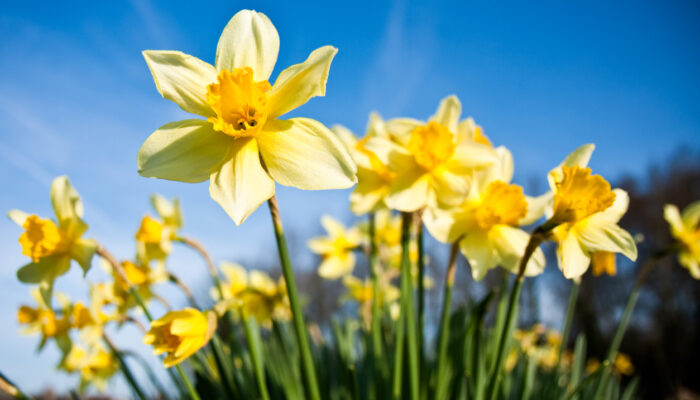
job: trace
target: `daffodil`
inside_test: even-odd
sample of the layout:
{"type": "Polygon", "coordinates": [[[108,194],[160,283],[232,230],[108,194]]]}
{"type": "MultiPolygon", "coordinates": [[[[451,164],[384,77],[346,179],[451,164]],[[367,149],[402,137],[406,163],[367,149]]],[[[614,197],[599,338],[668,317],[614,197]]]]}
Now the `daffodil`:
{"type": "Polygon", "coordinates": [[[58,367],[70,373],[79,373],[81,377],[80,384],[80,389],[83,390],[89,385],[93,385],[103,392],[109,379],[118,371],[119,362],[110,351],[109,352],[100,345],[87,349],[81,346],[73,346],[70,351],[58,367]]]}
{"type": "Polygon", "coordinates": [[[513,336],[518,342],[521,351],[539,366],[549,370],[555,367],[558,357],[562,337],[560,333],[556,331],[548,329],[542,324],[536,324],[529,330],[515,330],[513,336]]]}
{"type": "Polygon", "coordinates": [[[681,214],[675,205],[667,204],[664,209],[664,217],[670,226],[672,235],[679,244],[678,260],[681,265],[688,269],[693,278],[700,279],[700,201],[696,201],[685,208],[681,214]]]}
{"type": "Polygon", "coordinates": [[[282,278],[276,282],[267,274],[261,271],[255,270],[248,271],[239,264],[222,262],[221,270],[225,278],[222,283],[224,299],[220,299],[218,290],[212,289],[211,294],[214,299],[218,301],[217,309],[222,309],[230,308],[237,312],[243,313],[243,317],[253,316],[262,326],[269,327],[272,320],[287,320],[290,316],[290,312],[287,297],[286,286],[282,278]]]}
{"type": "Polygon", "coordinates": [[[82,202],[77,192],[64,175],[54,179],[51,186],[50,197],[57,220],[44,219],[18,210],[11,210],[8,214],[9,218],[26,231],[20,235],[19,242],[22,247],[22,253],[31,258],[32,262],[20,268],[17,272],[17,277],[21,282],[40,285],[40,292],[49,305],[55,279],[68,272],[72,260],[76,260],[86,274],[90,267],[92,257],[96,250],[97,244],[94,240],[81,238],[88,228],[87,224],[82,220],[83,212],[82,202]]]}
{"type": "MultiPolygon", "coordinates": [[[[446,243],[453,243],[459,241],[460,250],[468,260],[475,280],[481,280],[489,270],[499,265],[514,273],[518,273],[518,265],[529,240],[529,234],[518,227],[529,223],[540,216],[529,209],[528,198],[524,195],[522,187],[510,183],[513,172],[513,162],[511,153],[503,146],[494,150],[498,156],[498,162],[487,168],[473,175],[469,192],[460,205],[450,209],[431,207],[423,214],[423,220],[429,232],[439,241],[446,243]]],[[[539,275],[544,269],[545,259],[542,252],[538,247],[526,266],[525,274],[529,276],[539,275]]]]}
{"type": "Polygon", "coordinates": [[[32,290],[31,293],[37,303],[36,307],[25,305],[20,306],[17,313],[17,321],[26,328],[22,332],[29,335],[40,332],[41,338],[39,349],[42,349],[49,339],[55,339],[60,348],[69,346],[70,342],[68,335],[71,325],[70,316],[55,311],[50,307],[47,304],[40,294],[38,290],[32,290]]]}
{"type": "Polygon", "coordinates": [[[389,194],[384,200],[390,208],[408,212],[416,211],[430,205],[445,207],[456,206],[469,190],[469,176],[475,169],[487,166],[495,162],[496,158],[491,147],[470,139],[459,141],[458,129],[461,105],[455,96],[449,96],[441,102],[436,113],[427,123],[415,120],[404,119],[392,124],[387,123],[387,130],[395,140],[379,137],[371,137],[365,145],[395,176],[391,182],[389,194]]]}
{"type": "MultiPolygon", "coordinates": [[[[348,289],[344,300],[352,300],[359,303],[359,313],[366,328],[369,327],[372,313],[372,303],[375,299],[374,292],[373,283],[370,279],[361,280],[352,275],[348,275],[343,278],[343,284],[348,289]]],[[[400,296],[400,292],[398,288],[392,285],[388,282],[382,282],[379,286],[379,290],[376,299],[381,310],[386,304],[389,308],[391,304],[397,302],[400,296]]]]}
{"type": "Polygon", "coordinates": [[[233,17],[224,29],[217,46],[215,66],[178,51],[144,51],[144,56],[161,96],[173,101],[186,111],[205,118],[172,122],[155,131],[143,144],[138,155],[138,171],[142,176],[194,183],[209,180],[211,196],[237,224],[241,223],[262,203],[275,194],[274,182],[307,190],[347,188],[354,184],[356,167],[341,141],[320,122],[307,118],[280,119],[283,115],[307,102],[311,97],[324,95],[331,61],[338,50],[333,47],[325,46],[313,51],[305,61],[283,70],[272,86],[268,81],[275,64],[279,48],[279,37],[276,29],[265,14],[243,9],[233,17]]]}
{"type": "Polygon", "coordinates": [[[216,329],[217,323],[216,313],[212,311],[202,312],[192,308],[186,308],[182,310],[169,312],[162,317],[151,322],[151,328],[143,338],[143,342],[148,345],[152,345],[156,355],[166,353],[163,363],[166,368],[176,365],[195,353],[209,342],[216,329]]]}
{"type": "Polygon", "coordinates": [[[146,264],[153,260],[164,261],[172,248],[172,241],[176,236],[177,232],[182,226],[182,217],[178,199],[174,199],[172,202],[159,195],[155,194],[151,196],[151,202],[159,217],[158,219],[152,217],[148,215],[144,216],[138,229],[135,235],[137,246],[137,257],[141,263],[146,264]]]}
{"type": "Polygon", "coordinates": [[[331,128],[343,141],[346,145],[357,166],[357,177],[358,183],[350,196],[350,208],[353,213],[359,215],[385,208],[384,198],[389,194],[391,183],[396,174],[389,169],[375,154],[366,147],[367,141],[373,137],[379,137],[391,140],[386,128],[385,123],[377,113],[371,113],[369,119],[365,137],[359,141],[353,133],[343,126],[337,125],[331,128]]]}
{"type": "MultiPolygon", "coordinates": [[[[622,375],[630,375],[634,374],[634,367],[629,356],[623,353],[618,352],[615,356],[612,365],[612,371],[618,378],[622,375]]],[[[586,367],[586,372],[590,374],[594,373],[600,366],[600,361],[594,358],[588,360],[586,367]]]]}
{"type": "Polygon", "coordinates": [[[621,253],[634,262],[637,257],[637,248],[633,237],[617,224],[629,207],[629,199],[628,193],[621,189],[612,189],[610,184],[600,175],[593,175],[591,169],[586,167],[594,149],[593,145],[589,144],[580,147],[569,155],[560,165],[549,172],[548,179],[551,191],[539,197],[538,204],[545,208],[545,215],[548,219],[543,226],[551,233],[551,237],[557,244],[557,253],[558,265],[567,279],[579,278],[589,267],[593,254],[600,251],[615,253],[621,253]]]}
{"type": "Polygon", "coordinates": [[[354,252],[361,243],[361,235],[360,230],[356,227],[346,228],[341,223],[329,216],[325,215],[321,218],[321,223],[327,232],[329,236],[319,237],[315,237],[308,241],[308,246],[313,252],[322,256],[322,261],[318,269],[319,275],[326,279],[334,280],[351,273],[355,264],[355,257],[354,252]]]}
{"type": "Polygon", "coordinates": [[[590,168],[562,166],[562,176],[553,180],[554,184],[552,190],[554,194],[553,211],[548,223],[557,225],[552,231],[553,238],[557,243],[557,255],[559,266],[565,277],[570,279],[580,277],[588,268],[593,253],[600,251],[621,253],[634,262],[638,256],[635,242],[631,235],[619,226],[618,222],[627,210],[629,202],[628,194],[622,189],[611,189],[610,184],[598,175],[592,175],[590,168]]]}

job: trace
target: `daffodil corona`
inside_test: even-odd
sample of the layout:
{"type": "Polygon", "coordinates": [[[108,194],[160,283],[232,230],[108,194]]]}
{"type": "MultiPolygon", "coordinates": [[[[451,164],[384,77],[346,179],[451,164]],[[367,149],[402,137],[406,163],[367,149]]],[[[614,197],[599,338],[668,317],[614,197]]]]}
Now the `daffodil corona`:
{"type": "Polygon", "coordinates": [[[325,88],[331,62],[338,50],[328,45],[311,52],[306,61],[283,70],[272,85],[268,80],[276,62],[279,46],[278,34],[268,17],[255,11],[243,10],[236,14],[224,29],[217,47],[215,66],[178,51],[144,51],[144,56],[160,93],[186,111],[205,118],[168,123],[153,133],[142,146],[138,155],[139,173],[144,176],[187,182],[210,181],[210,194],[237,224],[242,223],[260,204],[275,194],[274,182],[308,190],[347,188],[355,183],[356,166],[341,141],[320,122],[306,118],[278,119],[283,115],[307,102],[312,97],[325,95],[325,88]]]}

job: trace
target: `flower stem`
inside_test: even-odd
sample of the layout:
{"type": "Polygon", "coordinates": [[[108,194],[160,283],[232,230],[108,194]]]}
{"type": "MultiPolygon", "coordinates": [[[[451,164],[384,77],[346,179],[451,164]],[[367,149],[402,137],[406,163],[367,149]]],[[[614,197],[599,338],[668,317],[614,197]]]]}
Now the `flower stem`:
{"type": "Polygon", "coordinates": [[[27,400],[31,398],[28,396],[16,386],[16,385],[0,372],[0,392],[4,392],[17,399],[27,400]]]}
{"type": "MultiPolygon", "coordinates": [[[[248,342],[254,368],[254,372],[262,400],[269,400],[269,395],[265,378],[263,355],[261,345],[259,327],[254,318],[250,317],[244,317],[244,321],[246,334],[246,338],[248,342]]],[[[242,309],[240,314],[243,315],[242,309]]]]}
{"type": "Polygon", "coordinates": [[[384,364],[382,343],[381,334],[381,312],[379,299],[380,293],[380,289],[378,273],[378,252],[376,240],[376,218],[373,212],[369,217],[369,232],[370,242],[369,261],[370,273],[372,281],[372,305],[371,326],[372,348],[375,390],[380,381],[384,379],[384,364]]]}
{"type": "Polygon", "coordinates": [[[491,374],[486,398],[492,400],[496,398],[498,392],[497,386],[502,377],[505,347],[509,339],[509,334],[516,319],[515,310],[522,287],[525,270],[528,262],[534,252],[547,236],[548,232],[538,227],[530,236],[527,246],[519,264],[518,273],[511,291],[504,325],[501,332],[494,364],[491,374]]]}
{"type": "Polygon", "coordinates": [[[103,333],[103,339],[109,348],[112,353],[118,361],[123,374],[126,380],[132,389],[139,399],[143,400],[147,400],[147,396],[144,394],[143,390],[138,383],[135,378],[129,366],[125,361],[122,353],[118,350],[107,336],[107,335],[103,333]]]}
{"type": "Polygon", "coordinates": [[[416,237],[418,252],[418,258],[417,262],[418,272],[418,343],[419,365],[419,382],[423,379],[425,375],[424,369],[425,365],[424,354],[424,335],[425,319],[424,315],[425,303],[425,292],[424,279],[425,275],[424,254],[424,247],[422,217],[422,211],[418,211],[414,213],[414,223],[417,237],[416,237]]]}
{"type": "MultiPolygon", "coordinates": [[[[459,241],[455,241],[451,246],[448,267],[446,273],[440,327],[438,346],[437,378],[436,383],[438,388],[447,388],[447,385],[442,385],[443,376],[446,369],[447,348],[450,328],[450,307],[453,287],[454,283],[457,264],[457,258],[459,247],[459,241]]],[[[446,393],[436,393],[435,399],[445,398],[446,393]]]]}
{"type": "Polygon", "coordinates": [[[194,250],[199,253],[204,260],[207,268],[220,297],[218,298],[223,299],[224,297],[224,293],[222,283],[219,276],[217,269],[216,269],[212,260],[205,248],[197,241],[191,238],[178,236],[174,240],[182,243],[186,245],[194,250]]]}
{"type": "MultiPolygon", "coordinates": [[[[138,291],[136,286],[132,285],[123,269],[117,259],[102,246],[98,245],[96,252],[99,256],[107,260],[113,269],[124,281],[128,287],[129,292],[134,298],[144,313],[149,322],[153,322],[153,318],[138,291]]],[[[175,365],[176,369],[190,396],[194,400],[201,400],[194,387],[180,365],[175,365]]]]}
{"type": "Polygon", "coordinates": [[[302,312],[287,246],[276,196],[273,195],[268,201],[268,203],[271,215],[283,274],[285,281],[294,323],[298,345],[300,349],[303,370],[309,396],[313,400],[320,400],[320,393],[315,371],[312,357],[302,312]]]}
{"type": "Polygon", "coordinates": [[[572,323],[577,299],[580,287],[580,280],[575,280],[572,285],[567,305],[567,309],[562,333],[561,342],[558,350],[557,359],[555,370],[556,371],[555,376],[558,377],[561,370],[562,353],[563,353],[567,345],[572,323]]]}
{"type": "Polygon", "coordinates": [[[655,264],[669,254],[673,252],[674,248],[667,248],[654,253],[646,261],[643,265],[638,275],[634,286],[626,305],[621,319],[607,353],[604,365],[600,367],[602,369],[602,374],[595,391],[594,398],[598,398],[607,385],[607,381],[620,345],[639,296],[644,281],[655,264]]]}
{"type": "Polygon", "coordinates": [[[402,213],[402,230],[401,237],[402,245],[401,268],[402,281],[401,294],[401,303],[402,313],[405,313],[406,335],[408,352],[409,370],[409,382],[411,390],[411,400],[417,400],[420,396],[420,387],[418,359],[418,348],[413,294],[411,272],[411,265],[409,252],[411,238],[410,229],[412,213],[402,213]]]}
{"type": "Polygon", "coordinates": [[[168,274],[168,278],[171,282],[179,287],[185,295],[191,307],[199,309],[198,303],[196,301],[192,292],[186,284],[178,277],[174,274],[169,272],[168,274]]]}

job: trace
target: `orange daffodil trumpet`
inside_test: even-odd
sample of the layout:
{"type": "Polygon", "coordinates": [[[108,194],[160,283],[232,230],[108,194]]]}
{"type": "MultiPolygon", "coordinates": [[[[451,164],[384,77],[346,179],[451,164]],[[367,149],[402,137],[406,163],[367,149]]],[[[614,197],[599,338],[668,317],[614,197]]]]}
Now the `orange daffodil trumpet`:
{"type": "Polygon", "coordinates": [[[420,210],[428,206],[450,207],[458,205],[467,193],[469,188],[469,175],[476,169],[493,164],[497,159],[491,147],[459,134],[459,119],[461,112],[461,104],[455,96],[450,96],[442,100],[436,112],[427,123],[405,118],[387,121],[385,128],[390,138],[378,136],[370,137],[364,147],[373,154],[395,175],[391,181],[388,194],[384,200],[387,206],[400,211],[409,212],[420,210]]]}
{"type": "MultiPolygon", "coordinates": [[[[518,273],[518,265],[529,239],[529,234],[517,227],[530,224],[542,215],[531,208],[521,187],[510,183],[513,173],[513,161],[511,153],[503,146],[494,150],[498,157],[498,162],[483,170],[473,174],[469,192],[462,203],[457,207],[449,209],[430,208],[422,215],[428,231],[438,240],[445,243],[452,243],[459,241],[460,250],[468,260],[475,280],[481,280],[489,270],[499,265],[514,273],[518,273]]],[[[545,257],[541,250],[537,249],[526,265],[525,274],[529,276],[539,275],[544,269],[545,257]]],[[[481,134],[487,144],[487,139],[481,134]]]]}
{"type": "Polygon", "coordinates": [[[595,146],[589,144],[582,146],[566,158],[563,163],[551,171],[548,175],[551,193],[545,196],[547,207],[545,214],[549,220],[543,225],[551,229],[551,236],[557,244],[557,256],[559,267],[567,279],[579,278],[588,268],[591,262],[591,257],[597,252],[621,253],[634,262],[637,257],[637,248],[633,237],[617,224],[629,207],[629,196],[623,189],[612,189],[609,183],[599,175],[593,175],[590,168],[586,167],[595,146]]]}
{"type": "Polygon", "coordinates": [[[679,263],[689,271],[693,278],[700,279],[700,201],[696,201],[685,208],[681,214],[675,205],[667,204],[664,209],[664,217],[669,224],[671,229],[671,234],[678,243],[678,257],[679,263]]]}
{"type": "Polygon", "coordinates": [[[17,277],[22,283],[39,284],[41,294],[47,304],[51,304],[51,295],[55,279],[67,273],[71,264],[71,260],[75,260],[86,274],[90,267],[92,258],[98,245],[94,240],[82,238],[83,234],[87,231],[88,225],[82,220],[83,212],[82,202],[79,195],[66,176],[60,176],[52,182],[50,193],[51,202],[56,216],[56,220],[45,219],[16,210],[12,210],[7,214],[11,220],[21,226],[25,231],[19,238],[23,253],[32,259],[32,262],[20,268],[17,272],[17,277]]]}
{"type": "Polygon", "coordinates": [[[160,93],[186,111],[205,118],[179,121],[166,124],[149,136],[138,153],[138,170],[142,176],[194,183],[209,180],[211,196],[237,224],[241,223],[261,204],[275,194],[274,182],[307,190],[347,188],[355,184],[356,167],[342,142],[321,123],[312,119],[299,117],[283,120],[278,118],[316,96],[323,96],[331,62],[337,51],[335,47],[325,46],[313,51],[305,61],[283,70],[272,85],[268,81],[275,64],[279,48],[279,35],[268,17],[255,11],[244,10],[237,13],[226,26],[219,40],[214,66],[179,51],[143,51],[144,56],[160,93]]]}

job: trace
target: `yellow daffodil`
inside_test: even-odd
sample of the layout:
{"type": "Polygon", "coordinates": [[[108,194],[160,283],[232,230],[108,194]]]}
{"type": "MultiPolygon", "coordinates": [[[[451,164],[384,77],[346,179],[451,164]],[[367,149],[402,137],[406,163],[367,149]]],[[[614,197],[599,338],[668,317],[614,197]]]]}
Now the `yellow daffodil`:
{"type": "Polygon", "coordinates": [[[461,105],[455,96],[449,96],[441,102],[436,113],[427,123],[414,120],[403,119],[398,123],[387,123],[387,129],[395,140],[379,137],[371,137],[364,146],[395,174],[390,186],[390,192],[384,201],[390,208],[408,212],[419,210],[429,205],[445,207],[456,206],[469,190],[469,176],[475,169],[488,166],[497,160],[491,147],[471,140],[459,141],[458,128],[461,105]]]}
{"type": "MultiPolygon", "coordinates": [[[[634,367],[629,356],[623,353],[618,352],[615,356],[612,366],[612,371],[618,378],[622,375],[630,376],[630,375],[634,374],[634,367]]],[[[594,358],[588,360],[586,366],[586,370],[588,374],[594,373],[600,366],[600,361],[594,358]]]]}
{"type": "Polygon", "coordinates": [[[594,276],[599,276],[605,274],[612,276],[616,276],[616,253],[611,252],[607,251],[597,251],[592,254],[591,258],[591,262],[592,272],[594,276]]]}
{"type": "Polygon", "coordinates": [[[664,209],[664,216],[671,228],[671,233],[674,238],[679,244],[678,259],[680,264],[688,269],[693,278],[700,279],[700,201],[696,201],[685,208],[682,215],[676,205],[667,204],[664,209]]]}
{"type": "Polygon", "coordinates": [[[211,294],[214,299],[218,301],[217,310],[230,308],[237,312],[242,312],[244,317],[253,316],[262,326],[269,327],[273,319],[280,320],[288,320],[291,316],[287,297],[286,286],[282,277],[276,282],[267,274],[261,271],[255,270],[248,271],[239,264],[222,262],[221,269],[224,276],[223,284],[224,300],[220,299],[218,290],[212,289],[211,294]]]}
{"type": "MultiPolygon", "coordinates": [[[[429,232],[439,241],[446,243],[453,243],[458,240],[461,252],[468,258],[474,280],[481,280],[489,270],[499,265],[514,273],[518,273],[518,265],[529,240],[529,234],[517,227],[529,224],[540,216],[529,210],[529,203],[521,187],[510,183],[513,172],[513,162],[511,153],[503,146],[494,150],[498,156],[498,162],[474,175],[470,187],[469,193],[458,207],[444,210],[432,206],[423,214],[423,219],[429,232]]],[[[538,248],[528,262],[524,273],[529,276],[537,275],[544,271],[545,259],[543,252],[538,248]]]]}
{"type": "Polygon", "coordinates": [[[365,136],[362,140],[358,140],[354,134],[346,128],[338,125],[331,128],[346,145],[357,166],[357,175],[358,183],[350,196],[350,208],[353,213],[359,215],[385,208],[384,198],[389,194],[391,183],[396,174],[389,169],[374,153],[367,149],[366,144],[371,137],[380,137],[391,140],[381,117],[376,113],[371,112],[365,136]]]}
{"type": "Polygon", "coordinates": [[[123,316],[132,308],[138,305],[129,290],[130,286],[134,286],[144,301],[150,301],[154,296],[152,289],[154,285],[168,281],[168,273],[164,265],[159,263],[155,268],[151,268],[149,264],[136,261],[132,262],[127,260],[121,262],[121,266],[124,273],[129,282],[125,282],[123,276],[115,271],[109,263],[105,260],[101,260],[102,268],[112,276],[112,282],[95,285],[94,290],[90,295],[95,297],[95,302],[105,304],[111,304],[116,305],[115,315],[109,318],[117,318],[123,316]]]}
{"type": "Polygon", "coordinates": [[[311,97],[324,95],[331,61],[338,50],[326,45],[312,52],[305,62],[283,69],[272,86],[268,81],[276,61],[279,48],[279,37],[276,29],[264,14],[244,9],[237,13],[225,27],[217,46],[215,66],[178,51],[144,51],[144,56],[160,93],[186,111],[205,118],[172,122],[155,131],[143,144],[138,155],[138,171],[142,176],[194,183],[209,180],[211,196],[237,224],[241,223],[262,203],[275,194],[274,182],[307,190],[347,188],[355,182],[356,167],[341,141],[320,122],[306,118],[278,119],[283,115],[307,102],[311,97]]]}
{"type": "Polygon", "coordinates": [[[157,219],[147,215],[143,218],[135,236],[137,243],[137,258],[141,263],[146,264],[153,260],[164,261],[172,248],[172,241],[176,236],[178,231],[182,226],[182,217],[178,199],[174,199],[172,202],[159,195],[155,194],[151,196],[151,202],[159,218],[157,219]]]}
{"type": "Polygon", "coordinates": [[[119,369],[119,362],[110,351],[109,352],[100,345],[87,349],[80,346],[73,346],[68,354],[58,367],[70,373],[79,373],[81,377],[80,384],[80,389],[83,390],[89,385],[93,385],[101,391],[105,390],[106,384],[109,380],[119,369]]]}
{"type": "Polygon", "coordinates": [[[355,265],[355,257],[354,252],[361,243],[361,235],[360,231],[357,227],[345,228],[341,223],[329,216],[324,215],[321,220],[322,225],[328,233],[328,236],[312,238],[308,243],[309,248],[315,253],[322,256],[322,261],[318,269],[319,275],[326,279],[334,280],[351,273],[355,265]]]}
{"type": "Polygon", "coordinates": [[[70,316],[57,313],[47,305],[38,290],[32,290],[31,293],[37,303],[37,307],[25,305],[20,306],[17,313],[18,324],[26,326],[22,333],[29,335],[39,333],[41,334],[41,341],[39,347],[40,350],[49,339],[55,339],[61,348],[61,342],[69,342],[68,333],[71,327],[70,316]]]}
{"type": "Polygon", "coordinates": [[[12,210],[8,214],[11,220],[21,226],[25,231],[19,238],[23,253],[31,258],[32,262],[20,268],[17,272],[17,277],[21,282],[40,285],[40,291],[47,304],[51,303],[51,294],[55,279],[68,272],[72,260],[76,260],[86,274],[90,267],[92,257],[97,247],[96,241],[81,238],[89,226],[82,220],[83,212],[82,202],[77,192],[65,176],[60,176],[52,182],[50,196],[52,205],[57,218],[57,222],[28,214],[18,210],[12,210]]]}
{"type": "Polygon", "coordinates": [[[548,370],[554,368],[557,362],[559,348],[561,343],[562,337],[560,333],[554,330],[547,329],[543,324],[536,324],[529,330],[515,330],[513,336],[519,342],[520,351],[528,357],[534,360],[537,365],[548,370]]]}
{"type": "Polygon", "coordinates": [[[217,323],[216,314],[212,311],[202,312],[192,308],[186,308],[182,310],[169,312],[162,317],[151,322],[151,328],[142,339],[145,344],[154,346],[154,354],[168,353],[162,362],[166,368],[176,365],[192,355],[208,343],[216,329],[217,323]]]}
{"type": "MultiPolygon", "coordinates": [[[[361,280],[352,275],[348,275],[343,278],[343,284],[347,289],[347,293],[344,300],[352,300],[359,303],[359,314],[366,328],[368,328],[371,320],[372,304],[374,297],[373,283],[370,279],[361,280]]],[[[387,282],[380,284],[377,299],[380,309],[397,301],[400,296],[400,292],[398,288],[387,282]]]]}
{"type": "Polygon", "coordinates": [[[587,270],[594,252],[602,251],[621,253],[631,260],[636,260],[637,254],[636,244],[632,236],[617,224],[627,210],[629,203],[629,195],[623,189],[612,189],[609,183],[599,175],[594,175],[586,166],[594,148],[593,144],[581,147],[568,156],[561,165],[550,171],[548,177],[551,193],[543,195],[547,200],[541,203],[546,205],[545,215],[549,218],[545,224],[551,231],[552,238],[557,244],[557,256],[559,267],[567,279],[579,278],[587,270]]]}

